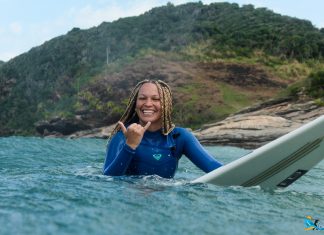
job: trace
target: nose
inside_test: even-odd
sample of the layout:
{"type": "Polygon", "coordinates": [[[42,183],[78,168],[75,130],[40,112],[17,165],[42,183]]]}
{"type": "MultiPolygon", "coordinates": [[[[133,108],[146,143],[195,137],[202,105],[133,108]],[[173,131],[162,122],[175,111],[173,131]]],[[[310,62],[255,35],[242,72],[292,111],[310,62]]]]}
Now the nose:
{"type": "Polygon", "coordinates": [[[148,98],[147,100],[146,98],[144,105],[148,106],[152,106],[153,102],[152,99],[148,98]]]}

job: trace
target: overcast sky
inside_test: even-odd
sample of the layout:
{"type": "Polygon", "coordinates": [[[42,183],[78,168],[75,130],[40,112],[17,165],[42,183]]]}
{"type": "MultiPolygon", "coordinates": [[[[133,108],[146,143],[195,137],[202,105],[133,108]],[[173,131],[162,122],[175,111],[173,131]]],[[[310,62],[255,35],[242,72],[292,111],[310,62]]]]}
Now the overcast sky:
{"type": "MultiPolygon", "coordinates": [[[[57,36],[65,34],[74,27],[85,29],[98,25],[104,21],[109,22],[116,20],[123,17],[140,15],[154,7],[165,5],[170,2],[176,5],[182,4],[188,2],[196,2],[198,1],[178,0],[46,0],[0,0],[0,60],[6,61],[22,53],[26,52],[33,47],[38,46],[51,39],[57,36]]],[[[257,7],[265,7],[281,14],[309,20],[318,28],[324,28],[324,0],[235,0],[227,2],[236,2],[241,6],[245,4],[252,4],[257,7]]],[[[202,0],[203,4],[208,4],[212,2],[223,2],[225,1],[202,0]]]]}

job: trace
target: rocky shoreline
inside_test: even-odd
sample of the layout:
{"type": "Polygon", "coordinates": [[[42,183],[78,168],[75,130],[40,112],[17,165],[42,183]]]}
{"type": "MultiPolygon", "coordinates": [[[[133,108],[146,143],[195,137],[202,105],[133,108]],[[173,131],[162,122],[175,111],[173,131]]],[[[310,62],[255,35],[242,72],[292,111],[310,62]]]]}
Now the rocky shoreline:
{"type": "Polygon", "coordinates": [[[324,114],[324,107],[318,105],[313,101],[306,101],[300,100],[296,102],[288,98],[286,99],[272,100],[263,104],[248,108],[219,122],[210,124],[204,126],[199,130],[193,132],[202,144],[211,145],[224,145],[235,146],[250,149],[254,149],[263,145],[291,131],[324,114]]]}
{"type": "MultiPolygon", "coordinates": [[[[192,132],[199,140],[202,144],[209,145],[215,145],[234,146],[249,149],[254,149],[263,145],[279,137],[324,114],[324,107],[316,104],[316,102],[308,100],[300,100],[296,101],[290,98],[271,100],[262,104],[247,108],[237,113],[232,115],[221,121],[205,125],[200,129],[192,132]]],[[[42,136],[53,137],[79,138],[83,137],[88,138],[101,138],[105,139],[109,137],[114,125],[109,126],[99,127],[82,130],[65,135],[59,132],[45,130],[42,136]]],[[[45,127],[54,129],[55,125],[57,125],[56,129],[61,128],[65,125],[71,128],[71,120],[60,120],[50,123],[40,123],[45,127]]]]}

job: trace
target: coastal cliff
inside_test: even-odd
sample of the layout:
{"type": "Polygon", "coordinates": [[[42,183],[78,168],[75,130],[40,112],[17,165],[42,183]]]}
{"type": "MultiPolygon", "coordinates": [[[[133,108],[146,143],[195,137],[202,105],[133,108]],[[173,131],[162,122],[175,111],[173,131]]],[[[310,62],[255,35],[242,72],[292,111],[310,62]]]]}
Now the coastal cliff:
{"type": "MultiPolygon", "coordinates": [[[[22,135],[27,136],[38,135],[45,136],[57,134],[70,135],[78,131],[86,131],[115,124],[125,109],[125,103],[134,85],[141,80],[149,78],[163,80],[172,87],[174,96],[174,122],[181,126],[196,129],[207,123],[220,121],[244,108],[276,97],[288,87],[308,78],[310,74],[324,71],[323,57],[324,53],[324,31],[313,26],[310,21],[284,16],[264,8],[256,8],[252,5],[242,5],[227,3],[213,3],[206,5],[201,2],[196,2],[175,6],[170,4],[152,9],[138,16],[122,18],[112,22],[103,22],[99,25],[88,29],[73,28],[65,34],[51,39],[4,63],[0,62],[0,136],[22,135]]],[[[319,77],[322,85],[323,72],[319,77]]]]}
{"type": "Polygon", "coordinates": [[[171,87],[174,99],[173,120],[177,125],[200,130],[194,132],[204,144],[234,144],[242,146],[242,139],[263,143],[283,133],[290,124],[290,130],[301,123],[279,114],[255,114],[256,108],[248,110],[255,119],[247,120],[248,111],[236,113],[242,109],[274,98],[292,96],[303,90],[310,99],[320,99],[323,104],[324,90],[324,31],[315,27],[309,21],[283,16],[265,8],[256,8],[252,5],[243,5],[224,3],[213,3],[208,5],[198,2],[175,6],[171,4],[152,9],[142,15],[118,19],[113,22],[103,22],[98,26],[87,29],[74,28],[65,34],[52,39],[4,63],[0,62],[0,136],[22,135],[27,136],[91,136],[94,131],[104,138],[108,135],[105,127],[115,124],[123,113],[132,88],[142,79],[159,79],[168,83],[171,87]],[[284,126],[273,133],[271,138],[252,140],[252,135],[243,135],[239,140],[235,140],[236,129],[232,127],[227,128],[233,138],[226,142],[224,136],[216,140],[225,129],[223,122],[239,124],[247,130],[264,130],[263,126],[272,128],[278,122],[284,126]],[[202,124],[215,122],[215,132],[211,132],[212,125],[202,126],[202,124]],[[234,117],[245,119],[239,122],[234,117]],[[275,119],[280,117],[288,121],[275,119]]]}

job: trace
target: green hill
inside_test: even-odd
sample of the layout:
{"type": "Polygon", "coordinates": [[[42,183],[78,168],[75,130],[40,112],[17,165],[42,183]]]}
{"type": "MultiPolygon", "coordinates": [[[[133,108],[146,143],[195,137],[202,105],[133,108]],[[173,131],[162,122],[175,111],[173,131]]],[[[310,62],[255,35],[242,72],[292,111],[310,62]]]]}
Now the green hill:
{"type": "Polygon", "coordinates": [[[168,5],[153,9],[139,16],[120,19],[111,23],[104,22],[100,25],[86,30],[73,29],[65,35],[53,39],[11,60],[0,67],[0,134],[35,134],[35,123],[41,120],[49,120],[55,117],[68,118],[72,120],[83,120],[85,129],[115,123],[125,106],[125,100],[128,96],[130,87],[140,80],[149,77],[162,79],[168,81],[175,91],[175,120],[178,124],[195,127],[203,123],[220,119],[244,106],[270,98],[278,93],[286,86],[307,77],[311,73],[322,69],[322,56],[324,52],[324,33],[307,21],[280,15],[264,8],[254,8],[251,4],[240,7],[236,4],[218,3],[207,5],[200,3],[190,3],[178,6],[168,5]]]}

